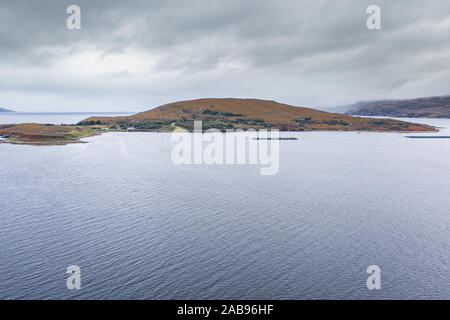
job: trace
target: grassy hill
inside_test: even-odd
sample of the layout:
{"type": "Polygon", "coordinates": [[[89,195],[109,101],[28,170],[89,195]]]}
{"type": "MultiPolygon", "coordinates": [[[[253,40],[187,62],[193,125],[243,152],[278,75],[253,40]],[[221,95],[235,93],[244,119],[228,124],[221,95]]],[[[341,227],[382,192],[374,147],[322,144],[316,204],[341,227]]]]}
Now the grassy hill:
{"type": "Polygon", "coordinates": [[[394,100],[382,101],[360,102],[349,106],[346,114],[351,115],[374,116],[404,117],[417,118],[450,118],[450,96],[444,96],[440,97],[432,97],[407,100],[394,100]]]}
{"type": "Polygon", "coordinates": [[[192,131],[194,120],[202,120],[204,129],[214,128],[222,130],[229,129],[250,129],[274,128],[286,131],[336,130],[355,131],[430,131],[434,129],[429,126],[398,121],[390,119],[374,119],[353,117],[348,115],[333,113],[302,107],[297,107],[272,101],[255,99],[215,98],[206,98],[197,100],[181,101],[167,104],[148,111],[129,116],[115,117],[91,117],[82,121],[78,125],[103,125],[112,128],[118,127],[122,128],[133,127],[138,130],[163,131],[171,131],[178,126],[192,131]]]}

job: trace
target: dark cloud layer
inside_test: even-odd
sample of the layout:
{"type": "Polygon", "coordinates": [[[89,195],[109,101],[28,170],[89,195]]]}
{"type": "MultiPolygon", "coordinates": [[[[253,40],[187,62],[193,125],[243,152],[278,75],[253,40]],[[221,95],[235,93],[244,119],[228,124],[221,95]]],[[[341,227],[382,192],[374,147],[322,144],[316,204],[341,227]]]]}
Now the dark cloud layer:
{"type": "Polygon", "coordinates": [[[50,1],[0,0],[0,105],[26,111],[143,110],[169,101],[202,97],[252,97],[272,99],[297,105],[317,106],[346,104],[359,100],[398,98],[447,94],[450,80],[450,5],[449,1],[390,1],[342,0],[338,1],[212,0],[105,1],[95,0],[50,1]],[[65,25],[67,5],[79,4],[82,14],[82,30],[68,30],[65,25]],[[374,3],[381,7],[382,30],[370,31],[366,28],[366,7],[374,3]]]}

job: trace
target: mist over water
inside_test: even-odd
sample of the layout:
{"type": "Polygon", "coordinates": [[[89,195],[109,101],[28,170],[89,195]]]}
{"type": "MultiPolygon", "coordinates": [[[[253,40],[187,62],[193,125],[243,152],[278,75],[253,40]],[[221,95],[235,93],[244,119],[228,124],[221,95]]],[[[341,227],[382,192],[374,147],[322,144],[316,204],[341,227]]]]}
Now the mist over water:
{"type": "MultiPolygon", "coordinates": [[[[403,133],[309,132],[279,133],[299,140],[280,141],[280,162],[278,175],[261,177],[258,165],[173,165],[170,156],[173,145],[167,133],[109,133],[87,139],[92,143],[41,147],[0,144],[0,299],[371,299],[449,299],[450,231],[450,139],[407,139],[403,133]],[[81,267],[82,289],[70,291],[66,287],[66,267],[73,264],[81,267]],[[368,290],[366,268],[374,264],[381,267],[381,290],[368,290]]],[[[410,119],[419,122],[448,128],[431,135],[449,135],[450,119],[410,119]]]]}

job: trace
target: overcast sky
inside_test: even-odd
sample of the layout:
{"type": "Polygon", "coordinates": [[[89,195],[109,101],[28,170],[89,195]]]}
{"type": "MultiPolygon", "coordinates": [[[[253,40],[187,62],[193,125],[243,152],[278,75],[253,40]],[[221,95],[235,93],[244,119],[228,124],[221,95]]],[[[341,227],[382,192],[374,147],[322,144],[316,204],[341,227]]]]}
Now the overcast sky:
{"type": "Polygon", "coordinates": [[[371,0],[296,1],[284,0],[170,0],[142,1],[58,0],[50,1],[0,0],[0,106],[21,111],[142,111],[168,102],[205,97],[250,97],[274,100],[300,106],[336,106],[363,100],[401,98],[450,94],[450,4],[448,0],[427,1],[371,0]],[[66,7],[75,3],[81,7],[81,30],[69,30],[66,26],[66,7]],[[372,4],[380,5],[382,29],[371,31],[366,26],[366,8],[372,4]]]}

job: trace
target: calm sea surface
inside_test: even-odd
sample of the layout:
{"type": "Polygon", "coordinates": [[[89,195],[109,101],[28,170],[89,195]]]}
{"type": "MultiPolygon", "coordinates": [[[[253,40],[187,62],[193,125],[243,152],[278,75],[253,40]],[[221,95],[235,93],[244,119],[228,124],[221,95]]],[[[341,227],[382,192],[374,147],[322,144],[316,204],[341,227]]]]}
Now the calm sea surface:
{"type": "MultiPolygon", "coordinates": [[[[342,299],[450,299],[450,139],[409,139],[398,133],[308,132],[281,134],[300,140],[280,142],[280,169],[276,176],[260,176],[258,165],[173,165],[170,156],[173,144],[168,133],[110,133],[87,139],[91,143],[41,147],[0,144],[0,299],[342,299]],[[81,266],[82,290],[66,289],[66,268],[73,264],[81,266]],[[381,267],[381,290],[368,290],[366,268],[374,264],[381,267]]],[[[0,124],[13,118],[13,122],[74,123],[90,115],[54,115],[44,119],[42,115],[0,115],[0,124]]],[[[431,135],[450,135],[450,120],[414,119],[413,121],[444,127],[441,132],[431,135]]]]}

